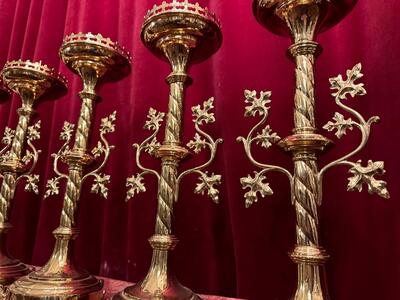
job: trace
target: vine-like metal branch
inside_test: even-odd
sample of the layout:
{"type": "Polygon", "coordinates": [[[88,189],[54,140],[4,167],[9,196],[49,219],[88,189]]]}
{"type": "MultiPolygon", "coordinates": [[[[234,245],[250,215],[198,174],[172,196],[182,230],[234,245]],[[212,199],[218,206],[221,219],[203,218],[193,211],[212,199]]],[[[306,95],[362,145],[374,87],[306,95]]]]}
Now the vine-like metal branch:
{"type": "MultiPolygon", "coordinates": [[[[14,138],[15,134],[15,130],[12,129],[8,127],[5,127],[4,133],[3,136],[1,143],[5,145],[4,146],[0,151],[0,162],[6,160],[8,156],[9,152],[10,147],[11,149],[12,142],[14,138]]],[[[2,173],[0,173],[0,178],[2,178],[4,177],[2,173]]]]}
{"type": "Polygon", "coordinates": [[[91,193],[101,194],[106,199],[108,195],[108,185],[110,181],[110,175],[105,174],[100,172],[103,168],[108,160],[110,153],[114,146],[109,144],[105,136],[107,134],[115,131],[116,110],[107,117],[101,119],[100,132],[100,139],[95,147],[91,151],[92,154],[96,159],[102,156],[104,157],[97,168],[83,176],[82,182],[86,180],[88,177],[93,176],[94,178],[94,182],[91,189],[91,193]]]}
{"type": "Polygon", "coordinates": [[[21,160],[24,164],[27,170],[16,178],[16,185],[21,178],[26,178],[25,191],[33,192],[37,195],[39,192],[38,187],[39,179],[39,175],[35,174],[32,174],[34,169],[36,166],[38,159],[41,150],[37,150],[32,141],[40,139],[40,133],[41,121],[39,121],[34,124],[28,127],[27,138],[27,144],[29,148],[25,151],[25,155],[23,156],[21,160]]]}
{"type": "MultiPolygon", "coordinates": [[[[186,144],[191,149],[197,154],[207,147],[210,149],[210,156],[208,160],[196,167],[187,170],[181,173],[177,178],[177,188],[182,178],[187,175],[193,173],[199,173],[199,181],[194,191],[197,194],[203,194],[207,192],[207,194],[215,203],[219,203],[219,191],[214,187],[221,184],[221,175],[215,174],[208,175],[207,171],[203,172],[202,170],[210,165],[215,157],[218,145],[224,141],[219,138],[215,140],[207,133],[200,128],[201,125],[215,122],[215,117],[213,112],[209,112],[214,108],[214,99],[213,96],[203,103],[203,107],[199,105],[192,107],[192,114],[194,117],[193,121],[195,125],[196,132],[194,138],[186,144]]],[[[178,193],[177,189],[176,193],[178,193]]]]}
{"type": "Polygon", "coordinates": [[[335,101],[338,106],[355,117],[358,121],[355,121],[350,118],[346,119],[342,114],[336,112],[333,118],[333,121],[329,121],[323,128],[329,131],[337,130],[335,134],[339,139],[345,135],[347,130],[352,130],[354,125],[361,131],[361,140],[358,146],[352,151],[328,164],[321,169],[318,176],[319,182],[321,184],[324,173],[333,166],[344,165],[352,166],[349,172],[354,175],[348,179],[349,181],[347,189],[361,191],[363,183],[367,184],[369,193],[376,193],[385,198],[390,198],[385,181],[375,179],[374,176],[381,175],[385,173],[383,160],[375,162],[369,161],[367,166],[363,167],[360,160],[355,163],[348,160],[362,150],[365,146],[369,138],[371,125],[379,121],[379,116],[374,116],[365,121],[363,116],[355,110],[348,106],[342,103],[343,100],[347,100],[348,95],[354,98],[356,96],[362,96],[366,94],[363,83],[354,83],[364,75],[361,72],[362,65],[359,63],[346,72],[347,78],[345,81],[341,74],[329,80],[331,84],[331,89],[336,91],[332,94],[335,98],[335,101]]]}
{"type": "Polygon", "coordinates": [[[258,201],[258,194],[263,197],[274,194],[269,185],[265,180],[266,178],[264,174],[271,171],[277,171],[286,175],[289,179],[291,187],[293,186],[293,176],[289,171],[282,167],[276,165],[266,164],[257,161],[253,156],[251,147],[254,142],[262,147],[267,149],[275,143],[279,141],[280,137],[271,129],[270,125],[266,125],[261,131],[258,131],[265,123],[267,119],[270,106],[266,105],[272,102],[270,101],[271,91],[261,91],[259,97],[257,97],[257,91],[244,90],[245,103],[250,105],[245,107],[245,117],[255,117],[257,114],[263,118],[252,128],[246,138],[239,136],[236,141],[243,143],[245,152],[251,163],[262,170],[258,172],[254,171],[254,177],[249,175],[240,179],[243,189],[249,189],[244,196],[246,200],[246,207],[250,207],[253,203],[258,201]]]}
{"type": "Polygon", "coordinates": [[[58,163],[60,159],[63,160],[63,158],[70,150],[69,144],[73,134],[75,125],[65,121],[62,130],[60,134],[60,140],[64,141],[64,143],[58,151],[58,152],[51,155],[54,158],[53,163],[53,169],[57,176],[49,179],[46,185],[46,191],[44,195],[44,199],[52,195],[59,195],[59,181],[64,178],[64,179],[68,179],[68,175],[61,172],[59,169],[58,163]]]}
{"type": "MultiPolygon", "coordinates": [[[[94,182],[90,192],[100,194],[106,199],[108,195],[108,190],[107,185],[110,181],[110,176],[99,172],[103,169],[103,168],[108,160],[110,153],[114,146],[109,144],[105,135],[115,131],[116,110],[107,117],[102,118],[100,128],[100,139],[97,144],[92,150],[91,152],[95,159],[104,156],[98,167],[88,173],[82,177],[82,182],[92,175],[94,178],[94,182]]],[[[69,144],[73,134],[75,125],[67,122],[65,122],[61,133],[60,134],[60,139],[65,141],[58,152],[52,155],[54,158],[53,165],[53,169],[57,176],[49,180],[46,185],[46,191],[44,197],[45,199],[51,195],[59,194],[59,181],[62,179],[68,179],[68,175],[63,173],[59,170],[58,163],[60,159],[63,161],[66,154],[71,151],[69,144]]]]}
{"type": "Polygon", "coordinates": [[[156,176],[158,181],[160,178],[160,174],[156,171],[152,169],[144,167],[140,159],[142,151],[146,152],[152,156],[155,156],[156,151],[161,145],[157,139],[157,135],[159,131],[165,115],[165,113],[158,111],[152,108],[150,108],[148,113],[146,123],[145,121],[144,129],[149,130],[154,132],[148,137],[140,144],[135,143],[132,147],[136,149],[136,163],[138,167],[142,170],[142,172],[132,176],[127,179],[126,186],[129,188],[127,194],[126,200],[128,200],[137,194],[146,191],[145,184],[143,183],[144,175],[148,174],[152,174],[156,176]]]}
{"type": "MultiPolygon", "coordinates": [[[[2,140],[2,144],[6,145],[0,150],[0,160],[10,148],[15,135],[15,130],[12,129],[8,127],[5,127],[5,129],[2,140]]],[[[0,174],[1,177],[4,175],[0,174]]]]}

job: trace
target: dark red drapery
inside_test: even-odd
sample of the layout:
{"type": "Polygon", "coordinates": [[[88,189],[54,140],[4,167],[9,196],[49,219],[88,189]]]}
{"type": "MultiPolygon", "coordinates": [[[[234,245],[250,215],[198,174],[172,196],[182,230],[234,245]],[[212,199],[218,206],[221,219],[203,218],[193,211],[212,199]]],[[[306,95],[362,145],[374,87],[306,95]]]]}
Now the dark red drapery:
{"type": "MultiPolygon", "coordinates": [[[[153,232],[156,207],[156,183],[150,178],[146,179],[148,191],[125,203],[125,179],[136,171],[131,143],[143,140],[147,133],[142,129],[149,106],[165,112],[167,105],[168,88],[163,79],[169,72],[168,65],[154,57],[140,42],[140,27],[147,9],[154,4],[155,0],[1,0],[0,5],[0,63],[17,58],[41,60],[65,74],[70,81],[68,94],[59,100],[42,102],[37,106],[38,116],[42,121],[40,148],[42,152],[37,170],[41,177],[41,194],[37,196],[24,193],[22,185],[18,189],[11,220],[14,226],[9,242],[11,253],[25,262],[41,265],[49,258],[54,242],[51,232],[57,227],[63,196],[42,199],[46,181],[53,176],[49,156],[61,146],[58,136],[64,121],[76,122],[80,105],[77,93],[81,87],[80,79],[71,73],[59,60],[58,51],[64,35],[77,31],[99,33],[118,41],[128,49],[134,57],[132,75],[119,82],[104,85],[100,92],[103,99],[96,107],[95,127],[92,143],[96,142],[98,125],[101,118],[116,110],[118,114],[117,131],[109,136],[115,147],[105,171],[112,175],[108,201],[90,193],[90,184],[84,185],[79,220],[80,234],[75,245],[78,263],[95,274],[134,281],[141,279],[147,271],[151,255],[150,248],[146,240],[153,232]]],[[[186,142],[194,133],[190,108],[215,95],[217,122],[208,128],[215,137],[223,137],[225,141],[210,169],[222,175],[221,204],[217,206],[208,199],[192,193],[197,179],[192,177],[185,180],[175,212],[175,232],[181,241],[175,252],[175,271],[182,283],[201,293],[221,294],[251,299],[286,299],[295,286],[296,269],[286,254],[295,242],[294,211],[289,198],[289,186],[282,175],[272,174],[267,177],[275,193],[246,210],[239,179],[254,170],[246,158],[242,146],[235,142],[237,136],[246,134],[255,121],[244,118],[243,89],[273,90],[269,122],[281,137],[288,135],[292,126],[293,64],[284,56],[290,41],[270,33],[257,24],[252,14],[250,0],[205,0],[199,2],[216,12],[222,23],[224,40],[222,47],[212,58],[192,68],[190,73],[195,82],[187,91],[184,138],[186,142]]],[[[362,62],[367,96],[350,101],[364,116],[380,115],[382,123],[374,126],[370,142],[359,158],[385,161],[387,179],[392,198],[385,200],[366,193],[346,192],[347,169],[342,167],[328,172],[324,182],[324,197],[321,209],[321,228],[323,244],[331,256],[327,266],[329,289],[333,300],[368,299],[400,299],[400,220],[399,216],[400,176],[398,172],[400,149],[398,123],[400,108],[398,97],[400,60],[398,54],[400,45],[399,18],[400,3],[396,0],[378,1],[360,1],[351,13],[336,27],[320,35],[317,40],[325,48],[316,65],[317,119],[320,127],[328,121],[338,109],[330,95],[328,78],[344,72],[358,62],[362,62]]],[[[359,139],[358,133],[350,132],[329,152],[321,158],[321,165],[348,151],[359,139]]],[[[15,111],[21,101],[14,97],[0,105],[0,127],[15,126],[17,118],[15,111]]],[[[290,168],[292,159],[276,149],[261,153],[264,159],[290,168]]],[[[201,156],[184,163],[183,168],[198,163],[201,156]]],[[[155,168],[159,163],[148,160],[155,168]]]]}

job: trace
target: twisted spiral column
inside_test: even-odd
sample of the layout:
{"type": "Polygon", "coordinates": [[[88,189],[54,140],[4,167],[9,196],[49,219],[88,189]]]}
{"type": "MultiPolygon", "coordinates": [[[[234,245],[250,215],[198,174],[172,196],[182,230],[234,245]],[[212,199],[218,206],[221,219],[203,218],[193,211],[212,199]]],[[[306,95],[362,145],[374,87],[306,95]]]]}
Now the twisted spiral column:
{"type": "Polygon", "coordinates": [[[310,157],[306,158],[304,157],[300,160],[295,160],[294,165],[294,194],[296,215],[297,219],[296,226],[296,230],[297,244],[304,246],[319,246],[318,227],[318,208],[317,199],[318,195],[317,166],[314,158],[310,157]]]}
{"type": "Polygon", "coordinates": [[[170,160],[164,159],[162,163],[162,167],[158,190],[158,207],[156,221],[156,234],[165,235],[171,234],[171,221],[173,212],[174,198],[177,186],[176,187],[177,169],[177,162],[170,160]]]}
{"type": "Polygon", "coordinates": [[[91,130],[91,126],[93,113],[93,100],[97,97],[94,93],[92,94],[84,92],[81,92],[80,95],[82,99],[82,103],[80,113],[80,115],[77,126],[74,147],[75,149],[79,149],[86,150],[88,146],[88,138],[91,130]]]}
{"type": "MultiPolygon", "coordinates": [[[[318,170],[314,153],[307,152],[295,157],[294,166],[294,198],[297,220],[296,228],[298,245],[314,246],[318,246],[318,200],[318,170]]],[[[302,54],[295,57],[296,65],[296,69],[295,73],[296,79],[296,83],[294,103],[294,111],[295,133],[315,133],[315,124],[314,111],[315,107],[314,88],[314,77],[313,72],[314,56],[311,54],[306,55],[302,54]]]]}
{"type": "Polygon", "coordinates": [[[165,137],[165,144],[180,144],[180,137],[182,122],[183,97],[184,89],[184,82],[175,82],[170,84],[170,89],[168,111],[166,124],[165,137]]]}
{"type": "Polygon", "coordinates": [[[4,174],[3,180],[1,185],[0,198],[0,223],[3,224],[8,222],[9,216],[9,212],[10,202],[14,197],[16,186],[16,175],[17,174],[8,172],[4,174]]]}
{"type": "MultiPolygon", "coordinates": [[[[174,200],[177,188],[176,182],[177,176],[178,158],[172,155],[162,157],[162,167],[158,190],[158,208],[156,220],[156,234],[171,234],[171,222],[173,210],[174,200]]],[[[165,131],[165,136],[164,145],[180,145],[180,135],[182,123],[183,98],[184,88],[184,82],[174,82],[170,84],[170,90],[167,120],[165,131]]]]}
{"type": "Polygon", "coordinates": [[[80,197],[82,178],[82,167],[78,167],[69,170],[68,179],[63,205],[61,216],[60,225],[61,227],[72,228],[75,223],[75,217],[77,205],[80,197]]]}
{"type": "Polygon", "coordinates": [[[295,57],[296,63],[296,67],[295,71],[296,77],[295,103],[294,118],[295,122],[295,126],[297,130],[307,130],[312,131],[313,128],[315,128],[315,122],[314,111],[315,107],[314,92],[314,72],[313,74],[314,56],[312,55],[299,55],[295,57]]]}
{"type": "MultiPolygon", "coordinates": [[[[83,164],[82,157],[78,157],[76,161],[70,162],[69,168],[69,172],[66,190],[64,197],[63,207],[61,215],[60,224],[61,227],[72,228],[75,223],[75,216],[80,196],[83,172],[83,164]]],[[[93,102],[96,96],[94,93],[81,92],[80,94],[82,101],[81,109],[75,136],[75,142],[71,153],[76,153],[76,155],[83,155],[86,151],[91,127],[93,112],[93,102]]]]}
{"type": "Polygon", "coordinates": [[[169,268],[169,251],[173,250],[178,241],[172,234],[172,227],[173,207],[178,195],[177,176],[178,178],[178,166],[180,161],[188,151],[181,146],[182,115],[183,109],[185,82],[189,79],[186,70],[190,49],[186,46],[179,42],[175,41],[167,44],[163,49],[172,66],[172,73],[168,76],[166,80],[170,87],[168,110],[166,121],[165,134],[163,144],[157,152],[161,160],[161,172],[158,184],[158,192],[157,197],[158,203],[155,229],[155,233],[149,240],[153,250],[151,266],[145,278],[140,285],[142,290],[157,294],[161,291],[165,291],[168,285],[175,281],[168,270],[169,268]]]}
{"type": "Polygon", "coordinates": [[[294,44],[288,49],[296,64],[295,73],[294,120],[294,134],[290,137],[294,144],[290,151],[292,151],[294,163],[293,186],[293,195],[296,214],[296,237],[297,241],[295,249],[291,252],[290,256],[297,265],[298,271],[298,280],[294,300],[328,300],[328,295],[325,284],[325,275],[323,265],[327,257],[324,251],[319,245],[318,210],[320,193],[319,188],[318,170],[316,156],[322,137],[316,134],[315,122],[314,67],[315,55],[318,49],[318,44],[313,41],[315,31],[319,16],[318,0],[312,0],[305,2],[286,2],[293,5],[282,6],[287,11],[283,11],[283,15],[293,36],[294,44]]]}

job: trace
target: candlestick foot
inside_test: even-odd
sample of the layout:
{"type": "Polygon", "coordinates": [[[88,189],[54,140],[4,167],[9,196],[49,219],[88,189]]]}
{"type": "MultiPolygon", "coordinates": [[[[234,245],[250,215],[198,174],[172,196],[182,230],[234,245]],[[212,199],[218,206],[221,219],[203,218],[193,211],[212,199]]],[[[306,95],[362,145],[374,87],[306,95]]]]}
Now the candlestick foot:
{"type": "Polygon", "coordinates": [[[24,264],[19,261],[19,260],[11,258],[11,257],[3,255],[0,259],[0,285],[6,286],[11,284],[17,279],[29,273],[30,269],[24,264]]]}
{"type": "Polygon", "coordinates": [[[201,298],[190,290],[179,283],[175,277],[169,277],[166,281],[168,287],[162,290],[158,289],[156,279],[155,277],[153,282],[147,282],[146,286],[141,282],[133,286],[128,287],[124,290],[118,294],[113,296],[112,300],[130,300],[147,299],[178,300],[200,300],[201,298]]]}
{"type": "Polygon", "coordinates": [[[168,253],[176,247],[178,240],[174,235],[159,235],[155,234],[149,240],[149,241],[153,249],[153,256],[151,265],[145,279],[135,285],[128,287],[117,295],[113,296],[113,300],[142,299],[178,300],[196,300],[200,298],[189,289],[180,284],[176,278],[169,269],[168,265],[169,257],[168,253]]]}
{"type": "Polygon", "coordinates": [[[103,285],[103,281],[85,272],[77,272],[77,273],[66,270],[64,273],[53,274],[50,275],[37,272],[33,272],[26,276],[21,278],[12,285],[10,287],[9,299],[31,299],[50,299],[54,300],[79,299],[98,299],[102,298],[103,293],[102,289],[103,285]]]}

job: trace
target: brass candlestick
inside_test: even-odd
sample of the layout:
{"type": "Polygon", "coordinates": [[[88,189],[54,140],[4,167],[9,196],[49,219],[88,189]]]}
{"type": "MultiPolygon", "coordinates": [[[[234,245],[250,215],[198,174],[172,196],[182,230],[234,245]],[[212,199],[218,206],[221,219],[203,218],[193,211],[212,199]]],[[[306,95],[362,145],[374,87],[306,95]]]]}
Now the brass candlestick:
{"type": "Polygon", "coordinates": [[[241,179],[242,189],[248,189],[245,195],[247,208],[257,201],[259,196],[264,197],[274,193],[266,181],[266,172],[277,171],[286,175],[290,181],[292,200],[296,213],[296,230],[297,244],[289,256],[298,266],[298,277],[297,290],[291,299],[300,300],[316,300],[329,299],[325,278],[324,264],[328,256],[320,244],[318,208],[322,201],[322,182],[324,173],[333,166],[348,165],[352,175],[349,179],[347,189],[361,191],[365,183],[370,193],[376,193],[385,198],[389,197],[385,182],[373,178],[384,173],[383,161],[373,162],[369,160],[366,167],[362,167],[361,160],[355,163],[348,160],[360,151],[365,145],[369,137],[371,124],[379,120],[376,116],[366,120],[356,111],[343,103],[349,97],[361,96],[366,93],[362,83],[354,82],[362,77],[360,63],[347,72],[347,78],[343,79],[341,75],[330,79],[331,89],[335,91],[333,95],[338,106],[356,119],[346,118],[341,114],[336,112],[333,119],[323,127],[329,131],[336,130],[336,137],[341,138],[349,128],[357,127],[361,132],[362,138],[358,147],[346,155],[328,164],[321,169],[317,168],[317,156],[330,142],[327,138],[316,133],[314,110],[315,106],[314,91],[314,58],[320,47],[314,40],[315,32],[328,27],[337,22],[345,15],[346,1],[308,0],[255,0],[253,7],[257,20],[273,31],[279,33],[284,32],[281,25],[286,24],[292,35],[294,44],[288,49],[296,64],[295,76],[294,119],[294,127],[292,135],[281,140],[269,125],[265,125],[268,115],[271,92],[261,92],[258,96],[256,91],[245,90],[246,105],[245,115],[254,117],[258,114],[262,118],[252,129],[246,138],[242,137],[237,138],[244,144],[245,151],[249,159],[260,171],[241,179]],[[293,174],[282,167],[259,162],[252,156],[252,145],[255,143],[267,148],[278,141],[283,150],[291,153],[294,161],[294,169],[293,174]]]}
{"type": "Polygon", "coordinates": [[[172,235],[171,229],[173,206],[178,199],[180,182],[185,175],[196,172],[200,175],[200,182],[195,189],[195,193],[207,193],[214,201],[218,203],[218,191],[214,186],[220,184],[221,176],[213,174],[209,175],[201,171],[211,163],[214,158],[220,139],[215,140],[200,128],[201,125],[214,122],[214,114],[210,111],[213,107],[213,98],[205,101],[202,107],[199,105],[192,108],[196,133],[194,139],[186,145],[197,153],[204,148],[209,148],[211,154],[209,160],[195,168],[178,173],[179,162],[190,152],[181,145],[182,114],[185,86],[190,80],[187,74],[187,69],[191,61],[201,61],[213,54],[219,48],[221,41],[221,34],[216,17],[206,9],[201,8],[198,4],[191,4],[186,1],[174,1],[170,3],[163,3],[149,11],[142,27],[142,40],[147,47],[157,55],[167,58],[172,68],[172,73],[165,79],[170,86],[169,101],[164,141],[161,145],[156,139],[165,114],[151,108],[144,128],[154,132],[140,144],[134,144],[136,151],[136,163],[143,172],[127,179],[128,192],[127,200],[137,193],[146,191],[143,181],[143,174],[154,174],[158,181],[158,208],[155,229],[155,234],[149,240],[153,250],[153,255],[150,268],[145,278],[137,284],[128,288],[113,297],[116,299],[200,299],[192,291],[180,284],[172,273],[169,264],[169,251],[174,249],[178,241],[176,237],[172,235]],[[141,164],[140,155],[144,151],[161,159],[161,174],[154,170],[145,167],[141,164]]]}
{"type": "Polygon", "coordinates": [[[67,180],[66,189],[59,227],[53,232],[56,239],[54,250],[48,262],[40,269],[16,281],[10,288],[10,299],[97,299],[101,297],[103,282],[76,266],[73,255],[73,241],[78,234],[75,221],[83,182],[90,177],[95,177],[91,192],[100,193],[105,199],[107,195],[107,185],[111,176],[100,173],[108,159],[112,146],[108,144],[105,135],[115,130],[114,122],[116,117],[115,111],[108,117],[102,119],[100,130],[100,140],[92,150],[88,151],[90,133],[92,125],[94,104],[99,98],[95,90],[100,79],[118,80],[130,72],[130,59],[128,54],[117,44],[99,35],[78,33],[69,35],[65,38],[60,50],[60,55],[65,64],[80,76],[83,82],[83,89],[79,94],[82,104],[73,146],[71,150],[69,144],[73,131],[74,125],[66,122],[60,135],[60,139],[65,141],[60,150],[54,155],[54,171],[58,176],[48,181],[45,197],[59,193],[59,182],[62,178],[67,180]],[[68,174],[64,174],[59,170],[58,165],[60,159],[68,165],[68,174]],[[102,157],[94,169],[84,175],[85,168],[102,157]]]}
{"type": "Polygon", "coordinates": [[[47,97],[57,97],[66,92],[66,82],[64,78],[40,62],[34,62],[17,60],[6,63],[1,73],[1,76],[6,86],[11,90],[20,95],[22,101],[22,105],[17,111],[19,118],[18,123],[15,130],[6,126],[2,141],[5,146],[0,151],[0,169],[2,181],[0,192],[0,285],[7,285],[11,283],[16,279],[28,273],[28,268],[18,260],[11,257],[8,252],[6,242],[8,232],[12,227],[9,221],[10,213],[17,185],[21,179],[26,178],[25,191],[29,191],[38,194],[38,189],[39,175],[33,174],[33,171],[36,165],[40,151],[36,149],[32,142],[40,138],[40,120],[33,125],[29,126],[31,118],[34,113],[33,107],[38,98],[43,95],[47,97]],[[24,149],[26,144],[28,149],[24,149]]]}

